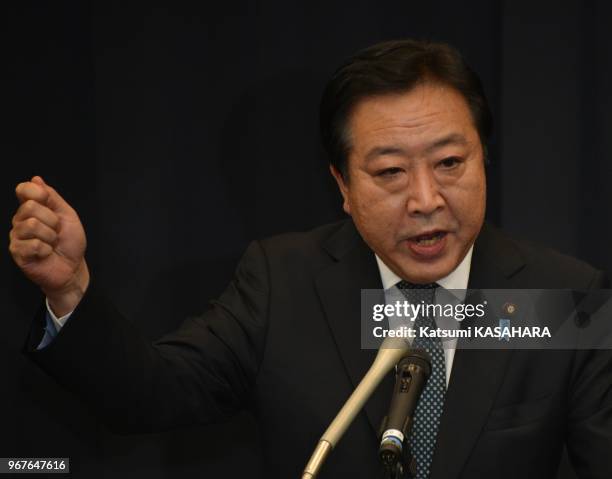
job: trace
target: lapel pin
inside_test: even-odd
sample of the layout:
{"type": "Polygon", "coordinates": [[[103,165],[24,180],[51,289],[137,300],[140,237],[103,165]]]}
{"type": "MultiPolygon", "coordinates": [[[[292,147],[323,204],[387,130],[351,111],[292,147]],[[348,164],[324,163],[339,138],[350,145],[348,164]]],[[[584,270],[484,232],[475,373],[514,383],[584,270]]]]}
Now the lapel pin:
{"type": "Polygon", "coordinates": [[[515,304],[508,302],[504,304],[502,308],[504,314],[512,316],[516,311],[516,309],[517,309],[515,304]]]}

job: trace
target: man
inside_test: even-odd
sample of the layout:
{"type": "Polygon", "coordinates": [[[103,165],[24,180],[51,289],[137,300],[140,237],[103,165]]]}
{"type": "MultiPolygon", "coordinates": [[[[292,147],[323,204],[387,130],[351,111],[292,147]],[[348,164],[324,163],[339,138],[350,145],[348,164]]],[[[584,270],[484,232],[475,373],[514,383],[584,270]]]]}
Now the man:
{"type": "MultiPolygon", "coordinates": [[[[21,269],[45,293],[48,302],[35,322],[26,346],[27,354],[61,383],[87,401],[112,429],[121,432],[161,430],[195,422],[204,423],[218,420],[245,406],[254,410],[261,424],[265,468],[260,477],[298,477],[319,437],[370,366],[376,351],[360,349],[360,293],[362,289],[479,288],[529,288],[590,289],[605,286],[604,274],[581,262],[528,244],[511,240],[484,222],[486,144],[492,119],[479,80],[454,49],[446,45],[405,40],[376,45],[359,53],[333,75],[320,103],[323,141],[330,155],[330,170],[338,184],[350,219],[305,233],[284,235],[251,243],[239,265],[234,279],[212,308],[151,345],[101,296],[84,260],[85,234],[75,211],[39,176],[16,187],[21,204],[12,221],[10,252],[21,269]]],[[[424,415],[415,419],[435,440],[414,437],[419,477],[550,477],[555,475],[564,441],[580,477],[605,477],[612,468],[612,356],[609,351],[516,351],[459,349],[445,353],[436,374],[446,377],[434,400],[444,404],[441,416],[424,415]]],[[[378,473],[378,429],[388,406],[392,383],[388,376],[325,464],[321,477],[376,477],[378,473]]]]}

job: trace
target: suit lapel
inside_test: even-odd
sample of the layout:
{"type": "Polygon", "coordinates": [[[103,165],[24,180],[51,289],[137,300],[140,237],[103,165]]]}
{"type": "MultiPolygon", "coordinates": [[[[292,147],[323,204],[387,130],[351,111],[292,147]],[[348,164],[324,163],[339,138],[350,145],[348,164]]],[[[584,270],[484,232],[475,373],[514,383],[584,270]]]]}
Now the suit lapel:
{"type": "MultiPolygon", "coordinates": [[[[357,386],[373,362],[377,351],[361,349],[361,289],[382,289],[379,270],[373,253],[360,237],[351,221],[347,221],[326,243],[325,248],[335,261],[315,278],[316,287],[341,358],[354,389],[357,386]]],[[[502,381],[512,353],[510,350],[479,350],[461,349],[461,340],[454,357],[451,378],[445,400],[445,408],[441,420],[430,477],[436,479],[458,477],[480,434],[502,381]]],[[[510,278],[524,266],[524,261],[514,244],[485,223],[475,244],[470,273],[469,289],[511,289],[510,278]]],[[[389,373],[365,406],[367,417],[377,437],[382,419],[387,412],[394,381],[393,373],[389,373]]]]}
{"type": "MultiPolygon", "coordinates": [[[[461,338],[455,353],[450,381],[445,400],[444,410],[439,428],[430,477],[433,479],[454,478],[458,477],[478,439],[501,384],[512,354],[512,350],[480,350],[461,348],[469,339],[461,338]]],[[[485,225],[475,244],[469,280],[469,289],[510,289],[510,278],[524,266],[524,261],[512,243],[491,227],[485,225]]],[[[477,296],[471,301],[478,302],[477,296]]],[[[471,324],[467,321],[464,327],[471,324]]]]}
{"type": "MultiPolygon", "coordinates": [[[[372,364],[377,351],[361,348],[361,289],[373,289],[382,290],[380,275],[373,253],[360,237],[351,221],[347,221],[344,225],[327,243],[325,248],[335,261],[316,277],[316,287],[331,331],[346,371],[354,389],[360,382],[372,364]]],[[[378,435],[381,422],[388,408],[394,380],[391,371],[365,405],[364,409],[375,434],[378,435]]]]}

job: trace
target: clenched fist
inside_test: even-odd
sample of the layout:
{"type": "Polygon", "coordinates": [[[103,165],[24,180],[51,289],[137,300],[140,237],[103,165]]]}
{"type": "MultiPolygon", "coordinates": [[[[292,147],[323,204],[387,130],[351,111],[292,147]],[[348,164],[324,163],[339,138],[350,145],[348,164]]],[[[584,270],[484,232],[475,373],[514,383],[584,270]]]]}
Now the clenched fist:
{"type": "Polygon", "coordinates": [[[89,272],[84,257],[86,246],[86,236],[80,220],[74,209],[51,187],[45,183],[41,177],[35,176],[31,181],[18,184],[15,191],[20,205],[12,220],[9,250],[15,262],[28,278],[40,287],[48,299],[50,307],[57,316],[62,316],[74,310],[89,285],[89,272]]]}

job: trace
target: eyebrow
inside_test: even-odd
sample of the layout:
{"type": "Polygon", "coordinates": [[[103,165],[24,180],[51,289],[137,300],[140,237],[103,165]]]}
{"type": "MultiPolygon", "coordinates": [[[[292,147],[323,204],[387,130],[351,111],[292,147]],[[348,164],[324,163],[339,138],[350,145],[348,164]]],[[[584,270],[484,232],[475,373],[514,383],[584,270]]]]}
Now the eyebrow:
{"type": "MultiPolygon", "coordinates": [[[[435,141],[424,149],[426,153],[431,153],[438,149],[442,148],[449,145],[467,145],[467,139],[462,135],[458,133],[452,133],[435,141]]],[[[388,145],[384,146],[376,146],[369,150],[365,157],[366,163],[377,157],[387,155],[394,155],[407,156],[406,150],[404,147],[397,145],[388,145]]]]}

